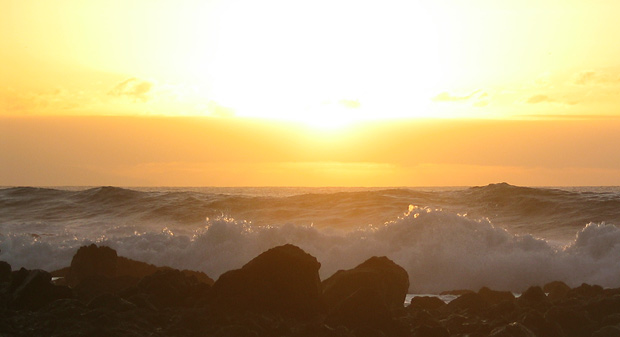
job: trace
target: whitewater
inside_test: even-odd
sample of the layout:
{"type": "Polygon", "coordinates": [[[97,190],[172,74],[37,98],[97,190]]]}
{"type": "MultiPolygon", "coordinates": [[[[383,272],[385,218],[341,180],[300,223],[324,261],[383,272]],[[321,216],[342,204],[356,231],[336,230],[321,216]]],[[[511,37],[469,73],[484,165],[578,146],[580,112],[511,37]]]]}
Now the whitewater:
{"type": "Polygon", "coordinates": [[[597,284],[607,287],[620,287],[620,227],[620,187],[579,187],[543,188],[522,187],[501,183],[479,187],[427,188],[160,188],[74,187],[57,188],[11,187],[0,188],[0,259],[8,262],[15,268],[55,270],[69,265],[78,247],[92,243],[111,246],[119,255],[161,266],[203,271],[215,279],[224,272],[241,266],[265,250],[286,243],[294,243],[321,261],[320,275],[324,280],[338,270],[351,268],[372,256],[387,256],[409,272],[411,293],[438,293],[445,290],[490,288],[520,292],[530,286],[560,280],[573,287],[582,283],[597,284]]]}

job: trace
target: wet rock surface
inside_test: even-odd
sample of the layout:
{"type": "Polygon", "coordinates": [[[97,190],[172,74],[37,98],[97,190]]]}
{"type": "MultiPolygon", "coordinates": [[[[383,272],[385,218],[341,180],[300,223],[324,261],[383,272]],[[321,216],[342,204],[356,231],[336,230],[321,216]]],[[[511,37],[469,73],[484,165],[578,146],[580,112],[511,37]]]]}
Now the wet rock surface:
{"type": "Polygon", "coordinates": [[[397,308],[402,307],[409,287],[409,278],[406,270],[389,259],[384,256],[382,257],[372,257],[356,267],[348,270],[340,270],[324,281],[322,283],[323,290],[322,295],[328,309],[334,308],[350,296],[356,293],[361,289],[372,289],[381,299],[388,308],[397,308]]]}
{"type": "Polygon", "coordinates": [[[261,254],[239,269],[223,273],[213,285],[209,299],[209,306],[218,312],[233,313],[243,313],[247,311],[257,313],[264,312],[301,319],[315,317],[322,311],[320,299],[321,287],[319,272],[320,264],[316,259],[299,248],[290,244],[273,248],[261,254]]]}
{"type": "Polygon", "coordinates": [[[284,245],[266,251],[239,269],[224,274],[215,283],[202,273],[154,266],[120,257],[109,247],[85,246],[75,264],[55,273],[65,277],[71,273],[71,279],[52,283],[52,274],[42,270],[13,269],[8,264],[0,262],[0,336],[249,336],[326,336],[341,337],[383,336],[442,337],[456,336],[485,337],[606,337],[620,336],[620,289],[604,289],[598,286],[585,284],[572,288],[560,281],[531,287],[516,298],[512,293],[483,288],[478,291],[457,291],[459,297],[447,304],[436,297],[428,296],[414,297],[406,308],[403,303],[410,277],[400,271],[400,267],[385,257],[375,257],[352,269],[339,272],[321,283],[318,274],[320,264],[316,259],[296,246],[284,245]]]}

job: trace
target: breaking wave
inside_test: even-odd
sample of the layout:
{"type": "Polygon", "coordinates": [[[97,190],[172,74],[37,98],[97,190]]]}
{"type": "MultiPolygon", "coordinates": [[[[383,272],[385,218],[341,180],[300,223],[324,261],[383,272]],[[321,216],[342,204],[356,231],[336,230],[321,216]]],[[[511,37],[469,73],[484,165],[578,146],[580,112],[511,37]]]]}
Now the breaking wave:
{"type": "MultiPolygon", "coordinates": [[[[532,285],[540,285],[555,280],[561,280],[574,287],[584,282],[609,287],[620,287],[620,228],[602,223],[591,223],[582,228],[571,242],[562,247],[529,234],[518,235],[496,226],[487,219],[475,219],[449,211],[425,207],[410,206],[404,215],[380,225],[343,229],[290,224],[261,226],[245,221],[223,216],[208,219],[197,229],[178,231],[173,228],[161,227],[157,230],[145,230],[138,226],[127,224],[109,227],[97,237],[81,236],[69,226],[51,235],[34,234],[30,231],[0,234],[0,259],[7,261],[15,267],[39,268],[53,270],[69,265],[72,256],[79,246],[92,242],[111,246],[122,256],[155,264],[203,271],[214,278],[228,270],[240,267],[254,257],[273,246],[289,243],[296,244],[321,261],[321,277],[326,278],[339,269],[351,268],[372,256],[387,256],[406,269],[410,277],[410,292],[433,293],[454,289],[478,289],[484,285],[499,290],[522,291],[532,285]]],[[[39,223],[39,232],[44,231],[46,223],[39,223]]]]}

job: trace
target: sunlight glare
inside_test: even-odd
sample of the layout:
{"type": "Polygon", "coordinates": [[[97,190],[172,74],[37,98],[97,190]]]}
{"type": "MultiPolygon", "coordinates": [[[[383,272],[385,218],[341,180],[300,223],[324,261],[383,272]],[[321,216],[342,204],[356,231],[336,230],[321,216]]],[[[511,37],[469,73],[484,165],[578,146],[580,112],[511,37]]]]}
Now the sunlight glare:
{"type": "Polygon", "coordinates": [[[433,95],[442,77],[442,69],[438,53],[436,30],[427,9],[418,4],[398,1],[389,1],[378,6],[352,1],[306,3],[302,6],[284,1],[233,3],[221,8],[218,49],[212,59],[214,63],[203,76],[210,85],[210,98],[221,105],[231,107],[237,116],[299,121],[317,127],[332,128],[363,120],[402,117],[414,117],[430,113],[422,110],[433,95]],[[353,107],[341,103],[357,101],[357,106],[353,107]]]}

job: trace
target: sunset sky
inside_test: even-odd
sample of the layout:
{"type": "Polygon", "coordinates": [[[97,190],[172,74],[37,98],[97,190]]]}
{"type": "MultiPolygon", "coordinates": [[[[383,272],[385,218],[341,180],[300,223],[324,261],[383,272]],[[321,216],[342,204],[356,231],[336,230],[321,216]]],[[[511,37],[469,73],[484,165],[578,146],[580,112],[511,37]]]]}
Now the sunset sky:
{"type": "Polygon", "coordinates": [[[252,0],[193,1],[135,0],[129,1],[35,0],[2,0],[0,8],[0,186],[114,185],[123,186],[400,186],[480,185],[503,181],[518,185],[620,185],[620,0],[542,0],[298,1],[252,0]]]}

